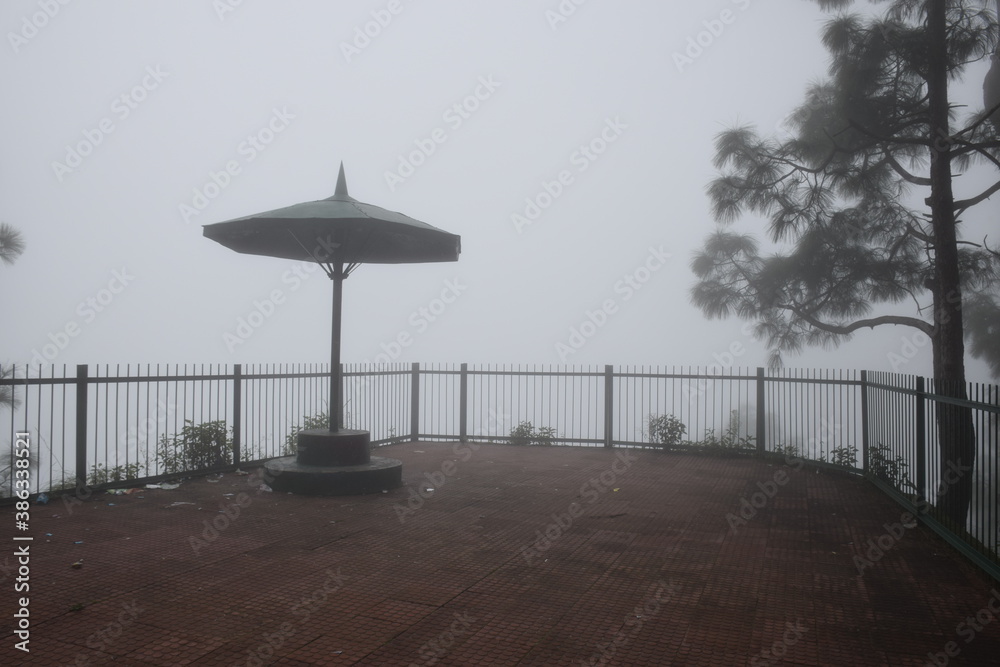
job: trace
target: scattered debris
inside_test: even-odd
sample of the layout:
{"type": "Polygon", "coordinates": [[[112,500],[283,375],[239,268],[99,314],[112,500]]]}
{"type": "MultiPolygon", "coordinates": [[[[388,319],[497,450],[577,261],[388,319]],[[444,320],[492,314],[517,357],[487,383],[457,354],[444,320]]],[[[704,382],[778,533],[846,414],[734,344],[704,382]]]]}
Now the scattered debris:
{"type": "Polygon", "coordinates": [[[241,476],[246,476],[250,475],[250,473],[237,469],[235,472],[236,475],[241,476]]]}
{"type": "Polygon", "coordinates": [[[108,489],[107,488],[106,493],[113,495],[124,495],[128,492],[126,491],[128,490],[121,488],[117,489],[108,489]]]}
{"type": "Polygon", "coordinates": [[[83,567],[83,563],[82,559],[72,563],[70,567],[74,569],[80,569],[83,567]]]}
{"type": "Polygon", "coordinates": [[[48,494],[43,492],[37,495],[35,503],[40,504],[46,504],[49,502],[49,498],[48,494]]]}
{"type": "Polygon", "coordinates": [[[196,504],[194,502],[178,501],[177,501],[163,507],[168,508],[175,507],[185,505],[192,505],[196,504]]]}
{"type": "Polygon", "coordinates": [[[74,544],[82,544],[85,542],[81,540],[79,541],[74,541],[74,544]]]}
{"type": "Polygon", "coordinates": [[[268,492],[272,492],[272,488],[270,487],[266,484],[262,483],[259,487],[259,491],[268,492]]]}
{"type": "Polygon", "coordinates": [[[179,488],[180,483],[161,483],[159,486],[160,489],[169,490],[173,490],[179,488]]]}

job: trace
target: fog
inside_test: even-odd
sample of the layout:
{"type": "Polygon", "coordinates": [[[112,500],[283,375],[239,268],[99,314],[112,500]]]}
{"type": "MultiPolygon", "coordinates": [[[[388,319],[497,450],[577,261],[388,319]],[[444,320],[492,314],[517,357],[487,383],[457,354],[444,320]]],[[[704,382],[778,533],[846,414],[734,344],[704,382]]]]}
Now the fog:
{"type": "MultiPolygon", "coordinates": [[[[300,263],[235,253],[201,236],[203,225],[332,195],[341,161],[352,196],[463,236],[458,263],[362,266],[345,282],[343,361],[765,366],[768,354],[739,320],[708,321],[689,301],[691,257],[714,227],[707,196],[716,134],[736,124],[753,123],[763,132],[780,134],[808,84],[825,77],[827,56],[818,37],[825,18],[813,2],[508,2],[350,2],[225,0],[98,3],[10,0],[0,10],[7,43],[0,64],[9,99],[0,112],[6,135],[0,161],[0,219],[21,230],[28,249],[12,266],[1,266],[3,326],[0,330],[0,361],[7,363],[170,364],[328,362],[332,286],[323,273],[300,263]]],[[[868,368],[930,375],[930,348],[908,328],[865,331],[835,350],[810,349],[785,359],[789,367],[868,368]]],[[[976,240],[996,230],[994,201],[968,214],[965,237],[976,240]]],[[[972,68],[955,101],[980,108],[983,67],[972,68]]],[[[987,178],[971,174],[956,182],[956,193],[974,192],[987,178]]],[[[969,379],[989,380],[985,366],[969,361],[969,379]]],[[[738,228],[763,234],[765,224],[748,216],[738,228]]]]}

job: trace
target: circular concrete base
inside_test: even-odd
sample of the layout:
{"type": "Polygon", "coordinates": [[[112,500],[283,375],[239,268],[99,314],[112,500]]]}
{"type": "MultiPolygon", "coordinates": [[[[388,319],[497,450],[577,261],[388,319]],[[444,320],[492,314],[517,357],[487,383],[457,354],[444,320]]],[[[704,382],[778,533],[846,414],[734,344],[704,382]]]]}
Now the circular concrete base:
{"type": "Polygon", "coordinates": [[[368,464],[345,466],[303,465],[293,456],[268,461],[264,467],[268,475],[274,479],[269,483],[274,492],[289,492],[297,494],[330,496],[353,495],[376,493],[396,488],[402,485],[402,462],[395,459],[371,456],[368,464]]]}

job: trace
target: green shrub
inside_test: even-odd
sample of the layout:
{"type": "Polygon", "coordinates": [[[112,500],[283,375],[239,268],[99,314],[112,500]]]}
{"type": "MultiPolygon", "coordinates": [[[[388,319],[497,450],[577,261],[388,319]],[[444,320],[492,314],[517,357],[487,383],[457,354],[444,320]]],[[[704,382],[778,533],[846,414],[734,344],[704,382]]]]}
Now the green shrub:
{"type": "Polygon", "coordinates": [[[747,435],[740,435],[739,421],[739,414],[735,410],[731,412],[729,424],[721,436],[716,436],[714,429],[707,429],[703,440],[691,443],[693,446],[714,454],[729,456],[740,454],[752,453],[756,450],[755,443],[756,437],[747,435]]]}
{"type": "MultiPolygon", "coordinates": [[[[831,457],[829,463],[850,469],[856,468],[857,460],[857,446],[846,446],[831,449],[831,457]]],[[[822,454],[819,460],[822,462],[827,462],[825,454],[822,454]]]]}
{"type": "Polygon", "coordinates": [[[903,457],[898,455],[893,457],[890,448],[884,444],[880,443],[869,448],[869,473],[879,479],[900,490],[906,487],[919,491],[909,478],[907,470],[909,465],[903,457]]]}
{"type": "Polygon", "coordinates": [[[185,425],[179,434],[172,436],[163,435],[158,443],[156,457],[165,474],[206,469],[232,464],[233,444],[225,421],[219,420],[195,425],[191,420],[185,420],[185,425]]]}
{"type": "Polygon", "coordinates": [[[311,415],[305,417],[302,425],[293,427],[292,431],[286,437],[283,454],[287,455],[294,455],[297,451],[297,435],[300,431],[325,428],[329,428],[329,417],[327,411],[324,411],[311,415]]]}
{"type": "Polygon", "coordinates": [[[512,429],[508,438],[508,444],[522,446],[548,446],[552,445],[552,441],[556,434],[555,429],[550,427],[540,427],[536,430],[531,422],[524,421],[520,423],[512,429]]]}
{"type": "Polygon", "coordinates": [[[788,445],[782,446],[778,445],[774,449],[772,454],[791,459],[796,459],[801,457],[800,451],[798,445],[788,445]]]}
{"type": "Polygon", "coordinates": [[[669,450],[674,448],[682,442],[682,437],[686,432],[686,427],[678,418],[673,415],[650,415],[647,420],[649,440],[653,443],[659,445],[665,450],[669,450]]]}
{"type": "Polygon", "coordinates": [[[126,481],[138,478],[144,466],[138,463],[130,463],[132,464],[119,465],[112,468],[108,468],[103,464],[95,464],[92,468],[87,480],[87,485],[92,486],[109,483],[126,481]]]}

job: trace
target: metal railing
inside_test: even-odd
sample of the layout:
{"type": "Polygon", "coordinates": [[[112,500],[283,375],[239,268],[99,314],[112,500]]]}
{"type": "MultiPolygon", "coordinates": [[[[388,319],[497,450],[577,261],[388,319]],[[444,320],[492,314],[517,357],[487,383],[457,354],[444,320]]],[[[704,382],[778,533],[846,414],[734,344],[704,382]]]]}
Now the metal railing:
{"type": "MultiPolygon", "coordinates": [[[[544,433],[543,443],[596,447],[659,447],[651,439],[650,418],[673,415],[687,430],[678,448],[704,446],[706,442],[760,454],[786,454],[870,476],[879,487],[910,508],[932,507],[936,489],[955,471],[942,470],[935,416],[938,405],[957,401],[935,393],[933,383],[919,377],[870,372],[735,369],[712,373],[700,368],[503,366],[392,364],[378,366],[344,365],[344,426],[370,430],[373,446],[419,440],[508,442],[513,432],[544,433]]],[[[295,429],[320,422],[327,412],[329,366],[98,366],[80,366],[72,373],[65,367],[16,368],[0,385],[12,387],[17,405],[0,407],[0,496],[12,496],[12,460],[16,434],[27,433],[36,456],[31,492],[86,485],[95,488],[157,480],[184,472],[168,455],[189,426],[216,424],[231,442],[224,468],[290,454],[295,429]]],[[[930,524],[988,567],[1000,567],[1000,474],[997,451],[1000,440],[1000,391],[997,386],[970,385],[963,406],[969,409],[976,439],[973,493],[968,525],[951,529],[930,524]]]]}

